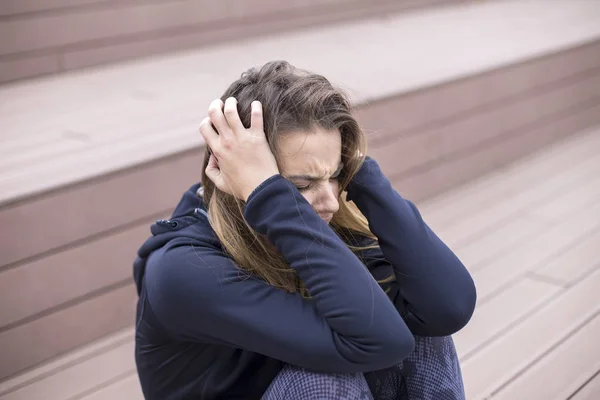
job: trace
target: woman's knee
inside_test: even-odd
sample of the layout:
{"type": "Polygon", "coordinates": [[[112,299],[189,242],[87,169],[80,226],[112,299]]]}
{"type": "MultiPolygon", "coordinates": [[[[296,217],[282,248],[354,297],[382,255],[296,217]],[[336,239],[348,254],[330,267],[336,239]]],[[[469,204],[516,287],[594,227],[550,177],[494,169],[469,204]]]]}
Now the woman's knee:
{"type": "Polygon", "coordinates": [[[272,383],[263,397],[263,400],[285,400],[289,399],[300,400],[309,400],[324,399],[333,400],[340,399],[360,400],[373,399],[367,383],[363,374],[320,373],[309,371],[305,369],[288,365],[279,373],[272,383]]]}

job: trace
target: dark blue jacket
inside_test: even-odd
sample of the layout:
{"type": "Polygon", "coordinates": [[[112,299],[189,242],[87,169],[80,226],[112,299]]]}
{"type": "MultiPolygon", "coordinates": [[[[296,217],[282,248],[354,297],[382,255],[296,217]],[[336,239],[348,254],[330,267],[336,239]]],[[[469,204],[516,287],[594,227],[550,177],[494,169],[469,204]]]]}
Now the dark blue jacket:
{"type": "MultiPolygon", "coordinates": [[[[311,294],[310,300],[270,286],[259,279],[240,272],[233,261],[224,254],[224,249],[209,225],[202,199],[196,194],[199,184],[186,192],[170,220],[158,222],[151,227],[152,235],[140,249],[134,265],[134,275],[139,295],[137,313],[135,357],[142,388],[147,399],[259,399],[285,363],[325,372],[366,372],[386,368],[401,362],[414,348],[414,335],[445,336],[460,330],[469,320],[474,309],[476,294],[472,279],[462,263],[423,221],[416,207],[395,191],[374,160],[368,158],[346,191],[368,220],[371,231],[377,236],[379,247],[355,255],[347,245],[313,209],[291,182],[279,175],[273,176],[258,187],[247,201],[244,216],[251,227],[268,238],[297,272],[311,294]],[[375,280],[390,275],[393,269],[397,281],[386,286],[387,294],[375,280]]],[[[364,237],[351,244],[366,244],[364,237]]]]}

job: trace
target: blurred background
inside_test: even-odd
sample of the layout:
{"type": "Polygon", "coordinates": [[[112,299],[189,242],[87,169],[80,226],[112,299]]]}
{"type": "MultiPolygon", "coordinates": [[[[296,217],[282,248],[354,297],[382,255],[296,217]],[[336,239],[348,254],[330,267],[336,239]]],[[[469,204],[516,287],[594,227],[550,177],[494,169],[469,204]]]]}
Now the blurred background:
{"type": "Polygon", "coordinates": [[[469,399],[600,399],[600,7],[600,0],[221,0],[0,0],[0,399],[142,399],[133,358],[133,325],[136,294],[132,281],[132,262],[154,219],[168,218],[182,192],[200,179],[203,144],[197,129],[209,106],[244,70],[279,58],[326,76],[349,93],[368,137],[369,151],[401,194],[419,204],[425,219],[469,267],[478,287],[478,307],[470,324],[455,336],[469,399]]]}

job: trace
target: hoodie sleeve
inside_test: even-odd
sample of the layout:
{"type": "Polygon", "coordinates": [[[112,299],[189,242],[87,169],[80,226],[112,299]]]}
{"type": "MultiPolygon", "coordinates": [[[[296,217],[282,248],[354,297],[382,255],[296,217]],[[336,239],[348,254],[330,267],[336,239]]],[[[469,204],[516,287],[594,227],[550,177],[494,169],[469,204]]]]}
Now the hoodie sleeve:
{"type": "Polygon", "coordinates": [[[414,339],[402,318],[366,268],[327,224],[317,214],[292,184],[280,175],[276,175],[263,183],[249,198],[244,212],[246,220],[258,233],[266,235],[304,282],[311,295],[310,299],[275,288],[258,279],[245,275],[233,261],[225,256],[220,248],[211,243],[175,241],[155,252],[148,261],[145,283],[150,306],[167,332],[174,337],[183,340],[227,345],[259,353],[294,365],[326,372],[364,372],[385,368],[401,362],[413,349],[414,339]]]}
{"type": "Polygon", "coordinates": [[[444,336],[452,334],[462,329],[470,319],[474,310],[476,299],[476,291],[474,283],[468,271],[456,256],[425,223],[415,205],[404,199],[395,191],[374,160],[369,156],[347,189],[347,200],[352,200],[369,221],[370,230],[378,239],[379,249],[366,250],[362,257],[371,271],[376,270],[386,264],[391,263],[396,277],[397,290],[390,290],[390,297],[414,334],[425,336],[444,336]]]}

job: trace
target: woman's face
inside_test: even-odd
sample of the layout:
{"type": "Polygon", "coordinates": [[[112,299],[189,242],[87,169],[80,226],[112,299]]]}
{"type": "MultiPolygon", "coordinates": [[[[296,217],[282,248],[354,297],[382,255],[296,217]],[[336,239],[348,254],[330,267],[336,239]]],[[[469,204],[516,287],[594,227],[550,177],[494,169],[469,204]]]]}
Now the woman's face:
{"type": "Polygon", "coordinates": [[[339,130],[324,130],[319,127],[309,131],[296,131],[285,134],[280,140],[279,145],[281,169],[282,175],[294,183],[304,197],[324,220],[329,223],[339,208],[339,183],[337,178],[343,166],[341,159],[341,136],[339,130]]]}

